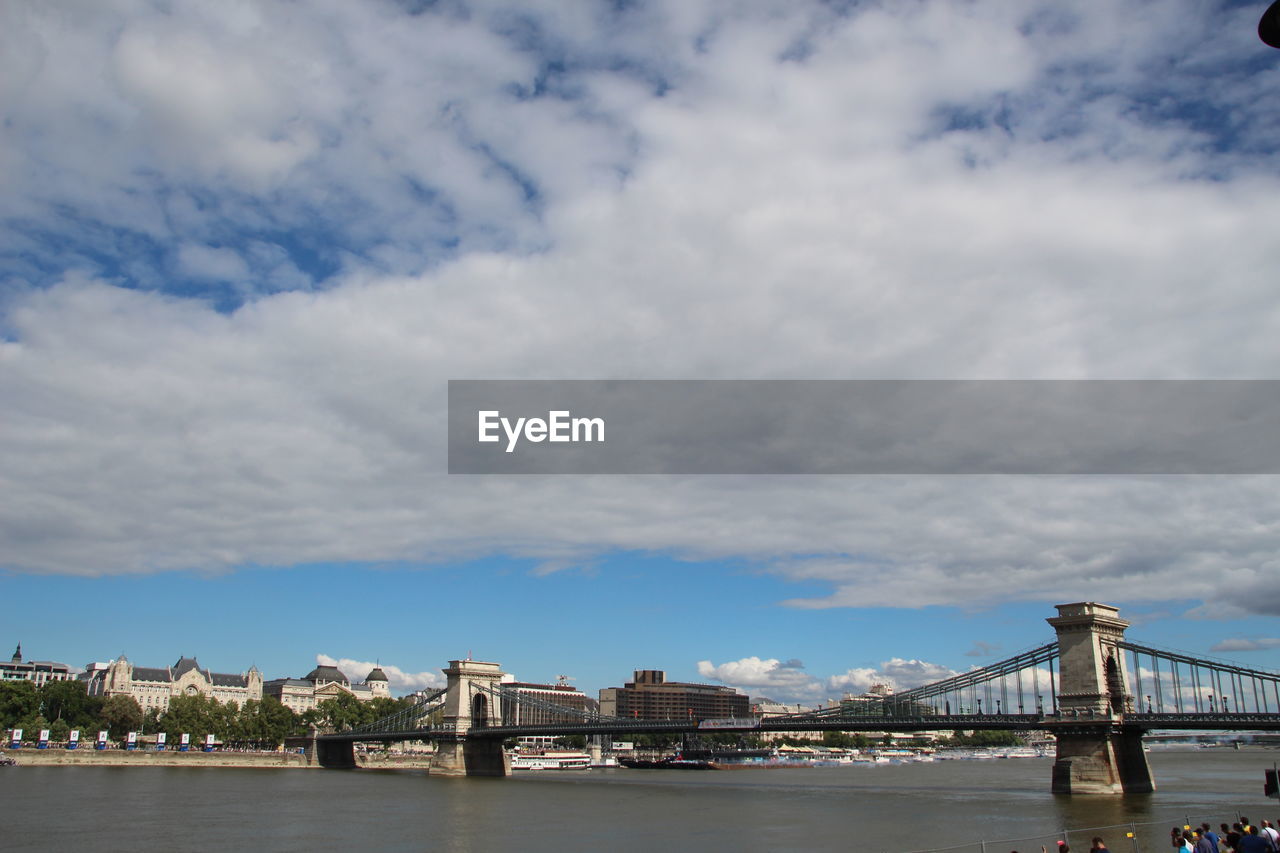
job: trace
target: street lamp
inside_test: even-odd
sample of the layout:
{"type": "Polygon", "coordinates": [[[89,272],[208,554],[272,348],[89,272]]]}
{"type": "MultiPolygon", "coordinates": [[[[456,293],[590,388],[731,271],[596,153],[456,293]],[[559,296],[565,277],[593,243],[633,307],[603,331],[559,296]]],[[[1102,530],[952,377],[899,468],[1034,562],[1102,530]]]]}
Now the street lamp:
{"type": "Polygon", "coordinates": [[[1274,48],[1280,48],[1280,0],[1275,0],[1263,14],[1258,25],[1258,35],[1263,42],[1274,48]]]}

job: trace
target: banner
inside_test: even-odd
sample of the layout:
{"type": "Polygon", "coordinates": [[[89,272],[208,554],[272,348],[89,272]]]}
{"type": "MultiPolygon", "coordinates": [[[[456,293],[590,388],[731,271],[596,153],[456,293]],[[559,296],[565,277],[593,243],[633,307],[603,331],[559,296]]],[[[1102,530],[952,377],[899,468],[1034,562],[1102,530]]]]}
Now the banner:
{"type": "Polygon", "coordinates": [[[21,745],[21,740],[23,733],[23,729],[16,728],[11,731],[10,748],[15,749],[19,749],[21,745]]]}
{"type": "Polygon", "coordinates": [[[206,735],[204,751],[209,752],[213,751],[215,740],[215,736],[212,734],[208,734],[206,735]]]}
{"type": "Polygon", "coordinates": [[[162,751],[166,748],[167,734],[163,732],[157,733],[156,747],[158,751],[162,751]]]}
{"type": "Polygon", "coordinates": [[[138,732],[129,732],[127,735],[127,744],[126,748],[129,750],[136,750],[137,745],[138,732]]]}
{"type": "Polygon", "coordinates": [[[67,746],[67,750],[72,750],[77,749],[80,736],[80,730],[70,730],[67,746]]]}
{"type": "Polygon", "coordinates": [[[190,733],[182,733],[180,740],[180,744],[179,751],[188,751],[190,742],[190,733]]]}
{"type": "Polygon", "coordinates": [[[39,734],[37,746],[38,749],[47,749],[50,734],[50,730],[44,729],[39,731],[39,734]]]}
{"type": "Polygon", "coordinates": [[[99,731],[96,745],[96,749],[101,750],[105,750],[107,747],[107,742],[109,735],[109,731],[99,731]]]}

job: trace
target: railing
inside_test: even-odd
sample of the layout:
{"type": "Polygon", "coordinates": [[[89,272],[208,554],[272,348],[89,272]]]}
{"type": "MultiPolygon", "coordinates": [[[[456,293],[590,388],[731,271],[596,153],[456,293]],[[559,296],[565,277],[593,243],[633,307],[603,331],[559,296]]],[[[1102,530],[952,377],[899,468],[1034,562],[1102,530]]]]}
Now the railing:
{"type": "Polygon", "coordinates": [[[1132,693],[1136,712],[1152,714],[1280,714],[1280,673],[1245,668],[1231,663],[1195,657],[1185,653],[1122,641],[1115,646],[1129,657],[1127,689],[1132,693]]]}

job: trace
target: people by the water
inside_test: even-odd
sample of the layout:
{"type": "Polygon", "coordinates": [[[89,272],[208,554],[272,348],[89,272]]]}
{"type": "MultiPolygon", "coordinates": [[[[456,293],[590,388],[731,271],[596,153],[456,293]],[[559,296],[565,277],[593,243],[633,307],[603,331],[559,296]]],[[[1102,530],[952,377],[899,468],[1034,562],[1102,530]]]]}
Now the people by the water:
{"type": "Polygon", "coordinates": [[[1250,826],[1248,832],[1242,834],[1236,849],[1237,853],[1274,853],[1274,846],[1267,837],[1259,834],[1258,827],[1250,826]]]}
{"type": "Polygon", "coordinates": [[[1106,846],[1104,841],[1101,837],[1095,836],[1092,840],[1092,844],[1090,849],[1090,853],[1110,853],[1109,849],[1106,846]]]}

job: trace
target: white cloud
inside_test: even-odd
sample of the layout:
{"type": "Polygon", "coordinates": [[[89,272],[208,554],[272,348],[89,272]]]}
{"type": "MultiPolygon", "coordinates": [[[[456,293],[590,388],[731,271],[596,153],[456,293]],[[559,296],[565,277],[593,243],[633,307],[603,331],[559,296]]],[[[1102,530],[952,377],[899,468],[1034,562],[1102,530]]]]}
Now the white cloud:
{"type": "Polygon", "coordinates": [[[1210,647],[1210,651],[1215,652],[1257,651],[1269,649],[1280,648],[1280,638],[1256,637],[1258,638],[1228,638],[1218,642],[1210,647]]]}
{"type": "Polygon", "coordinates": [[[849,669],[845,673],[827,678],[827,686],[833,690],[840,690],[855,694],[865,692],[877,684],[885,684],[896,691],[900,691],[935,682],[958,674],[957,672],[941,665],[915,659],[908,660],[896,657],[882,663],[878,669],[864,668],[849,669]]]}
{"type": "Polygon", "coordinates": [[[344,673],[353,684],[363,682],[369,673],[376,667],[380,667],[387,676],[392,696],[423,690],[437,689],[445,686],[445,679],[442,673],[429,671],[417,672],[407,672],[395,666],[378,662],[371,662],[345,658],[336,658],[322,654],[316,654],[316,662],[320,665],[335,666],[344,673]]]}
{"type": "Polygon", "coordinates": [[[799,660],[782,661],[751,656],[717,665],[706,659],[697,663],[700,677],[732,686],[756,698],[764,696],[781,701],[815,702],[838,697],[845,693],[860,695],[876,685],[885,685],[899,691],[934,682],[958,674],[947,667],[923,661],[895,658],[885,661],[877,668],[851,668],[844,673],[821,679],[809,674],[799,660]]]}
{"type": "MultiPolygon", "coordinates": [[[[532,48],[499,3],[462,15],[401,16],[391,4],[335,4],[307,14],[288,6],[89,4],[73,19],[49,3],[9,3],[0,12],[6,121],[0,124],[0,214],[21,224],[0,317],[0,527],[6,569],[83,575],[336,561],[439,561],[501,552],[536,559],[545,573],[627,549],[697,560],[737,559],[826,591],[789,601],[792,607],[986,605],[1012,600],[1207,601],[1218,615],[1279,609],[1280,498],[1273,478],[477,479],[444,475],[444,384],[449,377],[1256,378],[1280,374],[1274,291],[1280,195],[1268,151],[1276,132],[1268,76],[1245,68],[1246,9],[1208,23],[1200,3],[1179,3],[1154,20],[1142,3],[1041,3],[1009,8],[938,1],[833,15],[820,4],[760,3],[729,17],[693,2],[610,15],[584,7],[528,6],[547,43],[532,48]],[[229,315],[167,294],[170,273],[227,279],[261,297],[229,315]],[[1202,103],[1234,118],[1229,146],[1191,110],[1160,112],[1155,103],[1202,103]],[[561,53],[581,61],[556,73],[545,60],[561,53]]],[[[836,678],[860,687],[874,674],[852,671],[836,678]]]]}
{"type": "Polygon", "coordinates": [[[749,695],[767,695],[771,698],[795,698],[799,696],[815,696],[819,686],[818,681],[804,671],[803,664],[797,660],[782,661],[751,656],[717,665],[708,660],[699,661],[697,666],[700,677],[732,686],[749,695]]]}

